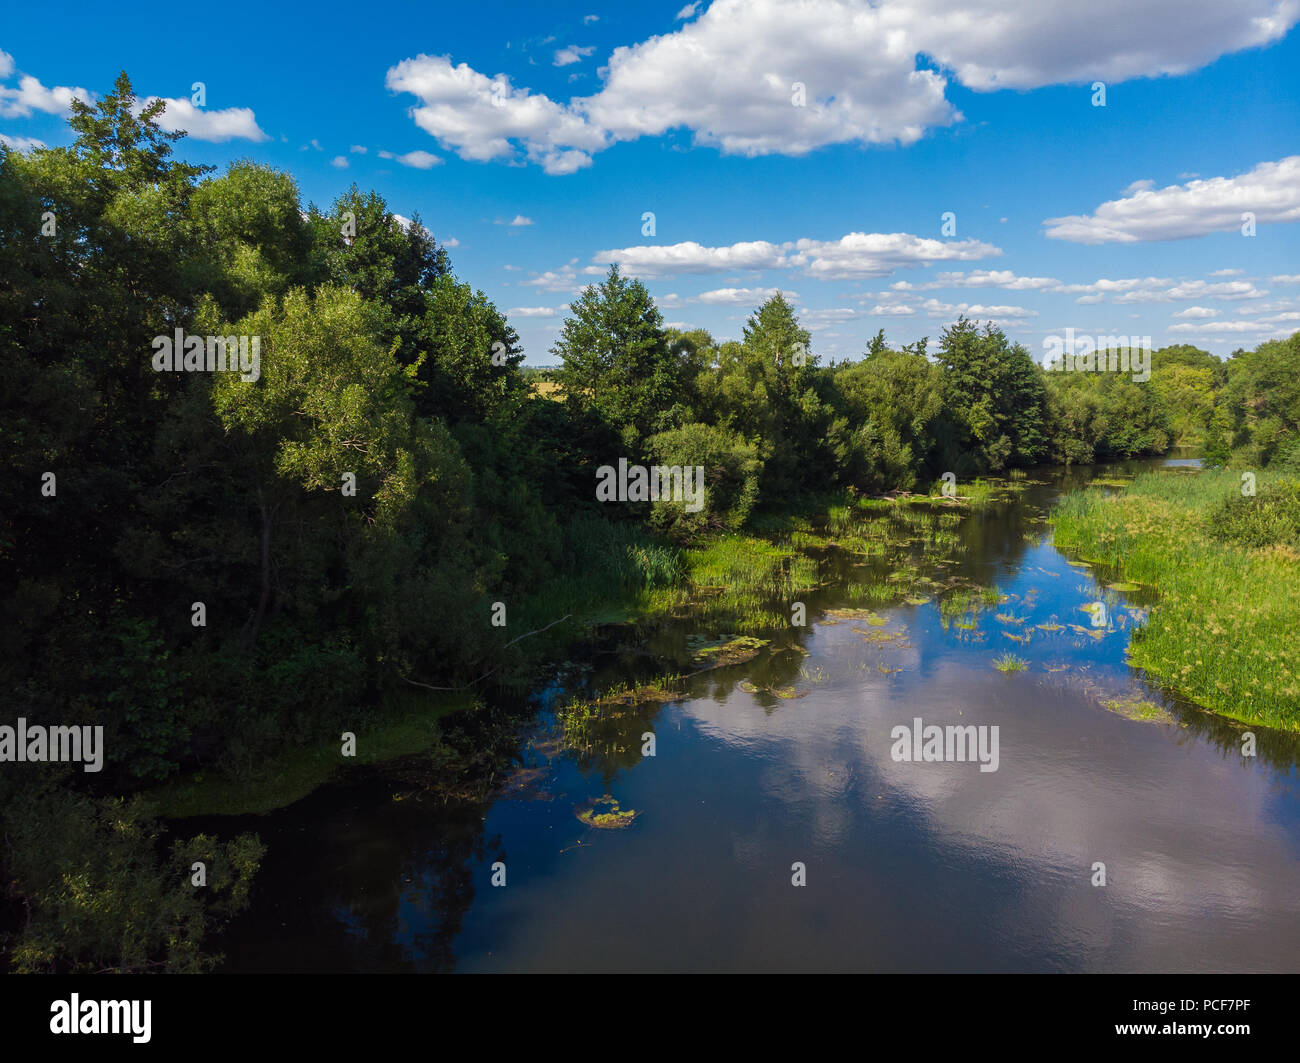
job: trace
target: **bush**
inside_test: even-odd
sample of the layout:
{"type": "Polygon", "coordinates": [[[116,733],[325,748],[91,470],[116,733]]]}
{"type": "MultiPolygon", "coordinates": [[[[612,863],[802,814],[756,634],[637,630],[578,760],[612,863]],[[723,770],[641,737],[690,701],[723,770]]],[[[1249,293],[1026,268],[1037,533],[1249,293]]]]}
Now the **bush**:
{"type": "Polygon", "coordinates": [[[1254,496],[1233,496],[1225,500],[1212,515],[1209,525],[1213,538],[1249,547],[1284,545],[1300,548],[1300,480],[1284,480],[1264,487],[1254,496]]]}
{"type": "Polygon", "coordinates": [[[681,466],[688,473],[687,480],[694,485],[693,466],[704,467],[704,507],[695,513],[687,512],[685,502],[662,500],[654,504],[650,519],[652,525],[681,534],[694,534],[707,527],[737,529],[743,526],[758,498],[762,462],[755,447],[736,434],[721,428],[697,423],[651,436],[646,443],[649,460],[656,465],[681,466]]]}

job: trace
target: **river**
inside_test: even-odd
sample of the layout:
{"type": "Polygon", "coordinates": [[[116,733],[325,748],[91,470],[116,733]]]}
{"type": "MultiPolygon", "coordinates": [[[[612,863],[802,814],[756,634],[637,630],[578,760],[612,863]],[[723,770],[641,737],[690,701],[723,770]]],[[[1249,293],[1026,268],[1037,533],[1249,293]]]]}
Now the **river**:
{"type": "Polygon", "coordinates": [[[1153,599],[1104,587],[1106,578],[1056,551],[1043,518],[1056,496],[1098,478],[1167,462],[1042,472],[1013,500],[971,513],[954,528],[958,542],[933,573],[998,590],[999,604],[944,615],[938,594],[864,611],[848,589],[875,565],[832,550],[821,557],[826,584],[807,600],[807,622],[748,661],[687,678],[676,701],[638,703],[577,744],[560,736],[555,713],[577,686],[641,681],[658,671],[690,672],[699,634],[685,618],[637,638],[615,631],[529,696],[506,696],[489,723],[511,762],[482,800],[448,800],[426,758],[350,774],[273,815],[204,821],[205,830],[256,830],[269,847],[250,908],[220,942],[227,971],[1290,971],[1300,953],[1300,806],[1294,738],[1259,731],[1257,756],[1242,756],[1242,729],[1149,688],[1125,662],[1125,645],[1153,599]],[[893,730],[920,724],[998,729],[996,771],[973,761],[900,761],[893,730]],[[1025,662],[1024,671],[1003,673],[991,661],[1010,652],[1025,662]],[[654,734],[654,756],[643,756],[643,734],[654,734]]]}

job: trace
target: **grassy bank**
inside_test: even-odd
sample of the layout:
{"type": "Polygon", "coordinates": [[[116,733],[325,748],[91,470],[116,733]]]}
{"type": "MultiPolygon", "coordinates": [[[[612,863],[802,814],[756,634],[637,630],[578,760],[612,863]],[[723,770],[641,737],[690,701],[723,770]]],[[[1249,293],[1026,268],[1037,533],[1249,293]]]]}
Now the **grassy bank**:
{"type": "Polygon", "coordinates": [[[214,772],[189,772],[156,788],[147,795],[163,818],[181,818],[198,815],[234,815],[266,813],[296,802],[333,778],[344,766],[375,764],[431,749],[439,742],[439,721],[451,712],[474,707],[475,699],[470,695],[448,693],[435,698],[427,695],[398,695],[352,731],[356,736],[355,757],[343,758],[341,737],[335,736],[315,746],[291,749],[264,764],[253,774],[235,777],[214,772]]]}
{"type": "MultiPolygon", "coordinates": [[[[1232,471],[1170,472],[1141,474],[1120,494],[1094,489],[1064,497],[1053,513],[1056,546],[1089,562],[1104,564],[1120,578],[1154,587],[1161,595],[1146,624],[1135,632],[1129,651],[1131,662],[1197,704],[1230,718],[1289,731],[1300,731],[1300,559],[1293,543],[1251,546],[1223,539],[1225,503],[1241,497],[1241,473],[1232,471]]],[[[1235,504],[1247,514],[1285,485],[1282,476],[1259,473],[1256,497],[1235,504]]]]}

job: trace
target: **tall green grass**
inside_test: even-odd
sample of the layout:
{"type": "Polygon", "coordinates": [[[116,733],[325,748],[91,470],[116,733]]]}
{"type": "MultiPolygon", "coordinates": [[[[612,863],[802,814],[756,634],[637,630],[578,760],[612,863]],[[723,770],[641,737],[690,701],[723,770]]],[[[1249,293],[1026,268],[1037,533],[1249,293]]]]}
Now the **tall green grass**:
{"type": "MultiPolygon", "coordinates": [[[[1300,554],[1285,544],[1253,548],[1215,540],[1215,518],[1227,500],[1241,497],[1241,473],[1224,470],[1193,473],[1159,472],[1140,475],[1122,496],[1093,489],[1064,497],[1052,513],[1057,547],[1111,567],[1125,579],[1153,586],[1161,594],[1146,624],[1133,633],[1129,660],[1204,707],[1233,719],[1300,732],[1300,554]]],[[[1257,487],[1261,494],[1281,477],[1260,472],[1257,487]]]]}

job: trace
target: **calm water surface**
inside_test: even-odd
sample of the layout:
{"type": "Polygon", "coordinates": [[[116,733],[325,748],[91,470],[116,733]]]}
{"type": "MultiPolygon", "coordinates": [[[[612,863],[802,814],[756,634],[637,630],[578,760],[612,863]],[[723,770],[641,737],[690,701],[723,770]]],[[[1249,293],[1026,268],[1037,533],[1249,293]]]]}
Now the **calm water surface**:
{"type": "MultiPolygon", "coordinates": [[[[422,785],[419,762],[354,775],[277,814],[204,823],[221,830],[255,829],[270,846],[250,911],[235,924],[224,945],[230,971],[664,971],[761,970],[964,971],[1260,971],[1300,969],[1300,801],[1294,740],[1259,730],[1259,756],[1242,758],[1240,728],[1173,702],[1124,665],[1125,646],[1151,600],[1112,590],[1054,549],[1041,518],[1061,491],[1080,487],[1096,469],[1046,473],[1015,502],[965,519],[955,562],[933,572],[997,587],[1007,600],[958,624],[944,622],[936,601],[879,608],[881,627],[826,613],[852,604],[845,588],[872,568],[836,554],[823,562],[829,585],[808,599],[808,624],[747,663],[694,676],[677,702],[643,704],[614,723],[592,750],[566,750],[556,739],[553,706],[575,692],[573,673],[511,707],[529,712],[513,732],[514,766],[489,801],[449,803],[422,785]],[[918,717],[928,724],[999,727],[999,769],[982,773],[976,763],[895,763],[890,731],[918,717]],[[588,828],[574,812],[606,794],[640,815],[625,831],[588,828]],[[1138,696],[1164,707],[1156,719],[1130,719],[1103,704],[1138,696]],[[1029,662],[1025,672],[1002,675],[990,661],[1010,651],[1029,662]],[[1100,628],[1080,607],[1099,600],[1108,608],[1100,628]],[[655,734],[656,756],[642,758],[640,735],[655,734]],[[507,886],[492,887],[496,861],[506,863],[507,886]],[[806,886],[791,885],[793,863],[806,867],[806,886]],[[1096,863],[1105,864],[1107,885],[1092,885],[1096,863]]],[[[666,671],[690,672],[692,623],[683,621],[633,645],[615,634],[579,676],[594,688],[666,671]]]]}

